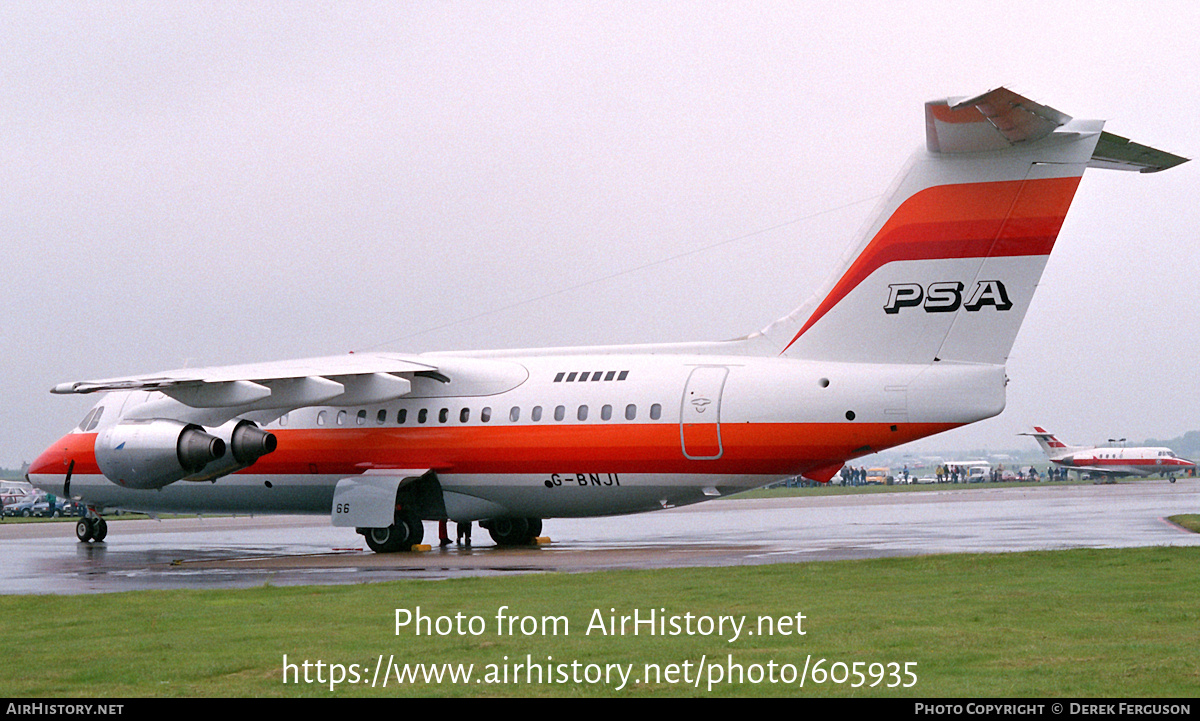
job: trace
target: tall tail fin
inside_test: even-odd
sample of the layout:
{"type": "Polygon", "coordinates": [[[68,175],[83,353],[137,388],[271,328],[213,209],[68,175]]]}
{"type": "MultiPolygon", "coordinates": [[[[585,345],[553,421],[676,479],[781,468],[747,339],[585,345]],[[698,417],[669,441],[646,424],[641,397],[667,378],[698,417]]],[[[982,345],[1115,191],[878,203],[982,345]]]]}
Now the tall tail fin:
{"type": "Polygon", "coordinates": [[[1081,447],[1069,446],[1060,441],[1051,433],[1040,427],[1034,426],[1033,432],[1018,434],[1032,437],[1038,442],[1046,456],[1051,459],[1059,458],[1070,454],[1081,447]]]}
{"type": "Polygon", "coordinates": [[[1001,88],[973,98],[926,103],[926,149],[913,155],[839,270],[806,304],[761,332],[781,354],[796,357],[847,361],[927,364],[936,360],[1004,364],[1084,171],[1088,167],[1126,167],[1146,172],[1185,160],[1139,145],[1095,155],[1103,135],[1109,148],[1125,140],[1102,132],[1103,121],[1079,121],[1001,88]]]}

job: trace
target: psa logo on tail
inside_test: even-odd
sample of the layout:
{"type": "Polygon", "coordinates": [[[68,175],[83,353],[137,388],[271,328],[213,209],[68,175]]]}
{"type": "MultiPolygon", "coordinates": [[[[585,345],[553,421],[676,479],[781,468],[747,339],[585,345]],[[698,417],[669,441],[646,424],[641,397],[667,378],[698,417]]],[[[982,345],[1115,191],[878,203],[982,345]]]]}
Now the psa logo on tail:
{"type": "Polygon", "coordinates": [[[956,311],[961,307],[967,311],[975,312],[986,306],[992,306],[999,311],[1008,311],[1012,306],[1003,282],[996,280],[977,281],[964,303],[963,294],[964,284],[956,281],[930,283],[926,289],[916,283],[889,284],[889,297],[884,307],[885,314],[898,314],[901,308],[922,306],[925,311],[931,313],[956,311]]]}

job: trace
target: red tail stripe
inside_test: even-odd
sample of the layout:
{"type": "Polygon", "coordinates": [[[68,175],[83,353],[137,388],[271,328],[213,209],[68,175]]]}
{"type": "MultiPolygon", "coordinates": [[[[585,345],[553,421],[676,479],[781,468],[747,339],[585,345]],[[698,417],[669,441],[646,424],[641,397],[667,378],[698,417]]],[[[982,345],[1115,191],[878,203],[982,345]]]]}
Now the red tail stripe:
{"type": "Polygon", "coordinates": [[[895,261],[1049,255],[1081,177],[1023,180],[935,186],[916,193],[901,204],[787,346],[784,351],[855,288],[880,267],[895,261]]]}

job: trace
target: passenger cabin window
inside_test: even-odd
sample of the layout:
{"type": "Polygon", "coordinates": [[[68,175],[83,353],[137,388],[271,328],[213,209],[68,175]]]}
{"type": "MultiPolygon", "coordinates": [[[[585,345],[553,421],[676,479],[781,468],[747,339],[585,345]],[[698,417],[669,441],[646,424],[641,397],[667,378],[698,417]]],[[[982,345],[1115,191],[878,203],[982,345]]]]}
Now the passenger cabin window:
{"type": "Polygon", "coordinates": [[[485,423],[490,422],[491,416],[492,411],[490,407],[484,407],[481,411],[480,420],[485,423]]]}
{"type": "Polygon", "coordinates": [[[661,404],[656,404],[651,405],[650,414],[650,418],[653,420],[657,420],[661,418],[661,411],[662,409],[661,404]]]}
{"type": "Polygon", "coordinates": [[[586,421],[588,416],[588,405],[579,405],[577,412],[577,419],[580,421],[586,421]]]}
{"type": "Polygon", "coordinates": [[[367,417],[367,413],[365,409],[360,409],[356,415],[356,419],[357,425],[364,425],[367,417]]]}
{"type": "Polygon", "coordinates": [[[407,414],[407,408],[400,408],[397,413],[397,424],[403,424],[406,422],[407,414]]]}
{"type": "Polygon", "coordinates": [[[611,420],[612,416],[612,405],[607,405],[602,406],[601,413],[601,419],[605,421],[611,420]]]}
{"type": "Polygon", "coordinates": [[[439,423],[446,423],[448,420],[448,409],[444,408],[439,411],[439,418],[438,416],[439,423]]]}
{"type": "Polygon", "coordinates": [[[418,412],[417,418],[420,425],[426,423],[428,413],[427,409],[422,408],[418,412]]]}
{"type": "Polygon", "coordinates": [[[377,424],[381,425],[386,423],[387,411],[386,409],[382,409],[377,412],[376,421],[377,424]]]}
{"type": "Polygon", "coordinates": [[[460,410],[459,418],[460,423],[468,423],[469,419],[470,412],[468,408],[464,408],[460,410]]]}
{"type": "Polygon", "coordinates": [[[531,412],[531,420],[535,422],[541,421],[542,417],[542,406],[534,406],[531,412]]]}
{"type": "Polygon", "coordinates": [[[338,411],[336,418],[337,425],[341,426],[345,424],[345,420],[347,416],[347,412],[344,410],[340,410],[342,411],[338,411]]]}
{"type": "Polygon", "coordinates": [[[637,411],[635,404],[628,404],[625,410],[625,416],[626,420],[631,420],[631,421],[636,419],[637,411]]]}
{"type": "Polygon", "coordinates": [[[520,408],[517,406],[513,406],[510,410],[509,418],[511,422],[518,422],[520,418],[520,408]]]}
{"type": "Polygon", "coordinates": [[[565,406],[560,405],[555,407],[554,414],[554,421],[560,421],[564,420],[565,416],[565,406]]]}
{"type": "Polygon", "coordinates": [[[318,412],[316,420],[317,426],[324,426],[326,423],[326,418],[327,412],[323,410],[318,412]]]}

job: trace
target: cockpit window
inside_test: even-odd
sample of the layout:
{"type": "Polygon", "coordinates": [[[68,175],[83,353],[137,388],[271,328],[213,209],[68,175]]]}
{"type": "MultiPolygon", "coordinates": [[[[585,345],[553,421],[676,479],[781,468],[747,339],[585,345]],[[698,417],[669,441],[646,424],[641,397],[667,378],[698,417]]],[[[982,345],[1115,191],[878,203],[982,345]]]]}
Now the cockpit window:
{"type": "Polygon", "coordinates": [[[80,423],[78,427],[81,431],[87,432],[96,429],[104,409],[104,406],[97,406],[90,411],[80,423]]]}

